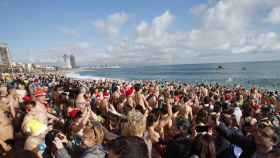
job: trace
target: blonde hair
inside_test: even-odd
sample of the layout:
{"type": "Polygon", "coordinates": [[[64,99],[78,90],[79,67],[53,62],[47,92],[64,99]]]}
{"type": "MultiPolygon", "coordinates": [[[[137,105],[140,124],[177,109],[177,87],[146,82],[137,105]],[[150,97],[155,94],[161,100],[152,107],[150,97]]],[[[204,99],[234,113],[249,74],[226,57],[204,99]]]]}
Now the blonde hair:
{"type": "Polygon", "coordinates": [[[88,127],[86,127],[83,131],[83,139],[88,141],[92,143],[93,144],[102,144],[104,139],[104,133],[101,125],[100,124],[96,124],[95,126],[94,124],[92,128],[88,127]]]}
{"type": "Polygon", "coordinates": [[[127,122],[126,122],[122,131],[123,136],[136,136],[143,137],[146,127],[146,119],[142,113],[138,111],[133,110],[129,112],[127,116],[127,122]]]}

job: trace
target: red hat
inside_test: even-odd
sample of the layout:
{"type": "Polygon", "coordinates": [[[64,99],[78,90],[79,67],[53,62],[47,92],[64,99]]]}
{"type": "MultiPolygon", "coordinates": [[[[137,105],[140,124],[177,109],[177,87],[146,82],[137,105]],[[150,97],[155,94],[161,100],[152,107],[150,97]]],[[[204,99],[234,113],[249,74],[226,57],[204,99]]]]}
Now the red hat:
{"type": "Polygon", "coordinates": [[[35,97],[44,96],[46,96],[46,93],[44,89],[40,88],[36,88],[35,91],[35,97]]]}
{"type": "Polygon", "coordinates": [[[106,98],[110,98],[110,94],[107,90],[106,92],[104,92],[103,96],[106,98]]]}
{"type": "Polygon", "coordinates": [[[127,96],[131,96],[132,95],[134,91],[133,87],[129,88],[128,91],[127,89],[125,93],[126,95],[127,96]]]}
{"type": "Polygon", "coordinates": [[[24,103],[29,103],[31,101],[31,97],[26,95],[27,96],[25,96],[22,98],[24,103]]]}
{"type": "Polygon", "coordinates": [[[98,92],[94,95],[96,95],[96,99],[100,99],[100,97],[101,97],[99,93],[98,92]]]}
{"type": "Polygon", "coordinates": [[[76,118],[76,117],[79,111],[80,113],[80,110],[79,109],[75,109],[69,112],[69,116],[73,119],[76,118]]]}

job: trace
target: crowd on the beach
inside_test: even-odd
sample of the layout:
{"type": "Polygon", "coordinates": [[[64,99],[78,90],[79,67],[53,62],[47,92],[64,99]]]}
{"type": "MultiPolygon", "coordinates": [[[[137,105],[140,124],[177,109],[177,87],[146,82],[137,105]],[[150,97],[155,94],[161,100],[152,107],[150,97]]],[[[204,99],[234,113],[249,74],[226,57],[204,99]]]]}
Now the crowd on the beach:
{"type": "Polygon", "coordinates": [[[280,93],[276,91],[261,90],[254,86],[247,90],[241,85],[230,87],[217,84],[195,84],[171,81],[144,81],[98,80],[79,80],[68,78],[62,74],[55,73],[33,74],[4,74],[0,76],[1,81],[0,92],[0,157],[15,158],[280,158],[280,93]]]}

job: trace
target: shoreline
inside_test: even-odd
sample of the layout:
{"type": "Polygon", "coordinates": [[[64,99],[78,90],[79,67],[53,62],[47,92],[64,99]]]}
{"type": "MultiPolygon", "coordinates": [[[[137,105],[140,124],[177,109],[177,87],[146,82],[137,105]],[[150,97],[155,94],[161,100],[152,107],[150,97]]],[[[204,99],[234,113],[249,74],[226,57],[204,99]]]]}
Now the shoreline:
{"type": "Polygon", "coordinates": [[[105,80],[109,81],[126,82],[130,83],[139,82],[145,82],[149,81],[161,83],[165,84],[170,83],[184,83],[194,85],[202,85],[200,84],[208,85],[212,85],[216,84],[221,85],[227,87],[225,88],[243,87],[246,89],[250,89],[252,87],[256,86],[258,89],[266,91],[279,91],[280,89],[280,87],[271,86],[270,88],[266,87],[267,86],[262,86],[258,84],[241,84],[232,82],[232,83],[227,81],[223,82],[216,81],[212,80],[199,80],[195,81],[181,80],[144,80],[140,79],[136,80],[130,79],[124,79],[110,78],[95,76],[87,75],[83,76],[78,73],[80,71],[68,71],[64,76],[71,79],[75,80],[86,81],[105,81],[105,80]]]}
{"type": "MultiPolygon", "coordinates": [[[[224,86],[227,88],[241,86],[245,87],[247,89],[254,86],[258,87],[258,89],[267,91],[280,91],[280,85],[277,85],[277,83],[272,83],[267,86],[266,86],[256,83],[257,80],[263,80],[267,82],[267,83],[271,81],[271,80],[275,80],[280,81],[280,79],[271,78],[271,79],[262,78],[260,79],[244,79],[234,78],[231,77],[227,79],[216,79],[218,80],[212,79],[191,80],[167,79],[129,79],[111,78],[98,76],[90,75],[80,75],[81,72],[93,72],[99,70],[94,68],[90,69],[85,69],[78,68],[74,69],[64,69],[52,71],[36,71],[31,73],[27,73],[27,74],[34,75],[50,75],[50,74],[54,75],[63,76],[70,79],[85,81],[100,81],[98,80],[106,81],[104,80],[111,81],[126,82],[130,83],[141,82],[147,82],[152,81],[150,82],[167,83],[185,83],[193,85],[212,85],[216,84],[224,86]],[[244,82],[245,83],[240,83],[240,82],[244,82]]],[[[26,74],[24,73],[18,73],[2,72],[0,74],[2,77],[5,76],[12,76],[18,74],[26,74]]],[[[111,70],[109,69],[101,69],[104,70],[111,70]]]]}

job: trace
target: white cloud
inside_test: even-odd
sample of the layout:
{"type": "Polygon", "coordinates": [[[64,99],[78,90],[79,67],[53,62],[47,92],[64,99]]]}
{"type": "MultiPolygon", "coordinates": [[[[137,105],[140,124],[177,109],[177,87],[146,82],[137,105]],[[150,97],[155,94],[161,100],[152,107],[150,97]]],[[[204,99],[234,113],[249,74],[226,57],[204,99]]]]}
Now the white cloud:
{"type": "Polygon", "coordinates": [[[205,4],[198,4],[200,5],[193,6],[190,10],[191,13],[195,15],[200,15],[204,13],[207,9],[207,5],[205,4]]]}
{"type": "Polygon", "coordinates": [[[162,35],[172,23],[174,20],[175,16],[170,13],[170,11],[165,11],[162,15],[155,18],[154,19],[152,23],[153,25],[153,31],[154,31],[156,36],[158,36],[162,35]]]}
{"type": "Polygon", "coordinates": [[[200,48],[204,48],[205,53],[210,49],[227,51],[229,57],[231,53],[244,53],[269,52],[273,52],[277,50],[280,41],[278,33],[262,31],[253,23],[260,23],[260,17],[259,12],[263,10],[261,9],[273,7],[274,2],[269,0],[265,2],[258,0],[237,1],[229,0],[222,0],[217,2],[214,6],[208,8],[206,13],[204,16],[204,20],[202,25],[198,32],[200,32],[197,38],[198,40],[195,42],[201,42],[200,48]],[[256,20],[252,17],[257,17],[256,20]]]}
{"type": "Polygon", "coordinates": [[[183,55],[186,50],[181,50],[180,44],[185,45],[180,42],[180,38],[184,38],[182,34],[178,33],[170,32],[169,28],[174,24],[175,16],[171,12],[167,10],[159,16],[155,17],[150,23],[143,21],[137,26],[135,30],[135,34],[134,38],[130,39],[127,41],[123,41],[116,44],[110,47],[110,54],[112,54],[112,58],[118,59],[120,63],[135,64],[164,64],[173,63],[177,56],[183,55]],[[175,53],[181,51],[181,54],[175,53]]]}
{"type": "Polygon", "coordinates": [[[273,8],[271,12],[270,12],[265,20],[265,21],[269,22],[273,24],[280,24],[280,6],[273,8]]]}
{"type": "MultiPolygon", "coordinates": [[[[195,5],[191,10],[195,14],[199,14],[200,22],[194,27],[188,30],[181,30],[179,31],[174,28],[176,16],[171,11],[167,10],[158,16],[149,21],[139,21],[139,23],[135,28],[132,36],[124,38],[120,32],[121,28],[128,22],[128,15],[123,12],[115,13],[104,18],[94,22],[94,26],[110,38],[115,39],[107,42],[105,48],[96,48],[89,42],[82,42],[65,46],[62,48],[52,50],[53,54],[61,54],[73,51],[77,52],[79,61],[83,61],[83,63],[102,64],[102,63],[143,65],[154,64],[167,64],[186,63],[209,62],[234,61],[246,58],[252,60],[251,57],[262,60],[266,53],[276,54],[280,52],[280,41],[279,32],[268,31],[258,25],[264,24],[262,19],[267,15],[262,14],[266,11],[271,11],[268,16],[276,14],[275,7],[280,5],[280,1],[272,0],[244,0],[240,1],[234,0],[219,0],[211,3],[195,5]]],[[[275,58],[278,55],[270,55],[275,58]]]]}
{"type": "Polygon", "coordinates": [[[149,35],[150,32],[148,24],[144,21],[143,21],[137,26],[136,30],[137,34],[137,36],[142,37],[140,36],[145,36],[149,35]]]}
{"type": "Polygon", "coordinates": [[[117,36],[118,35],[121,28],[125,23],[127,23],[129,17],[128,16],[125,12],[119,12],[112,14],[108,16],[108,17],[104,19],[100,19],[95,21],[94,24],[95,27],[108,35],[108,36],[113,37],[117,36]]]}
{"type": "Polygon", "coordinates": [[[179,31],[169,30],[167,29],[173,26],[175,17],[170,11],[166,11],[159,16],[154,18],[151,22],[142,21],[135,29],[135,37],[128,42],[125,47],[121,47],[118,45],[112,45],[110,51],[113,57],[118,59],[124,63],[139,64],[143,63],[148,64],[168,64],[177,63],[196,62],[194,59],[199,62],[203,56],[226,56],[226,60],[230,60],[230,57],[236,54],[240,56],[251,56],[251,54],[272,52],[276,53],[280,51],[280,41],[279,34],[275,32],[269,32],[259,29],[254,23],[261,23],[261,16],[258,12],[271,8],[279,3],[271,0],[266,1],[258,0],[237,1],[233,0],[221,0],[211,5],[205,4],[202,8],[204,9],[200,25],[190,30],[179,31]]]}

